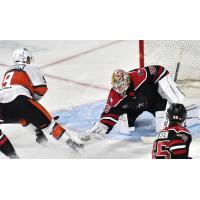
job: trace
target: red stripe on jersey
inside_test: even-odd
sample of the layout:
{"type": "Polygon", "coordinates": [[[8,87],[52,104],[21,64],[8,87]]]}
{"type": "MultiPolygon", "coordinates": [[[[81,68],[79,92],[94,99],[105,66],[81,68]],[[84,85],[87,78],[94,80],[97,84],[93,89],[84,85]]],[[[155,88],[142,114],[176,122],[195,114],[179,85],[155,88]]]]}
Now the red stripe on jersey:
{"type": "Polygon", "coordinates": [[[179,150],[174,150],[172,151],[174,155],[178,155],[185,154],[186,153],[186,149],[183,149],[179,150]]]}
{"type": "Polygon", "coordinates": [[[184,144],[184,141],[182,140],[173,140],[170,142],[170,146],[181,144],[184,144]]]}
{"type": "Polygon", "coordinates": [[[164,130],[168,131],[170,130],[180,133],[178,132],[182,132],[190,134],[189,129],[188,131],[185,127],[179,126],[178,125],[176,126],[169,127],[164,130]]]}
{"type": "Polygon", "coordinates": [[[157,80],[164,70],[164,68],[160,66],[160,67],[157,74],[156,75],[154,79],[154,82],[157,80]]]}
{"type": "Polygon", "coordinates": [[[8,139],[5,135],[0,141],[0,145],[3,145],[8,139]]]}
{"type": "Polygon", "coordinates": [[[117,120],[118,120],[119,116],[114,114],[105,114],[101,117],[111,117],[117,120]]]}
{"type": "Polygon", "coordinates": [[[113,122],[112,122],[108,120],[101,120],[102,123],[110,126],[110,125],[113,126],[117,123],[113,122]]]}

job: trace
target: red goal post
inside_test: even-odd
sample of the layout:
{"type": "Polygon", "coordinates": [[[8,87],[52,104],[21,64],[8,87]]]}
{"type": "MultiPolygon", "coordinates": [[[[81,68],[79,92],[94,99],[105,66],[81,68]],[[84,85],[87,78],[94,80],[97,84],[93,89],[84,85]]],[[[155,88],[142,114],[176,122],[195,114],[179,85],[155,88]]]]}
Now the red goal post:
{"type": "Polygon", "coordinates": [[[139,63],[140,67],[144,67],[144,40],[139,40],[139,63]]]}
{"type": "Polygon", "coordinates": [[[178,76],[179,83],[186,83],[197,82],[196,86],[200,87],[200,40],[139,40],[139,63],[140,67],[151,65],[161,65],[168,69],[173,76],[178,65],[180,65],[180,68],[178,76]]]}

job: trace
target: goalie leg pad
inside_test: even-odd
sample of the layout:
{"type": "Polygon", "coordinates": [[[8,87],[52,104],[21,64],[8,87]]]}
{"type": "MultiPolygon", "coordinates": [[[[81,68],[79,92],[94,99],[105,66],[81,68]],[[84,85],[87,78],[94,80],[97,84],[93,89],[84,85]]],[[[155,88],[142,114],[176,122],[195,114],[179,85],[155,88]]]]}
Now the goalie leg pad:
{"type": "Polygon", "coordinates": [[[160,80],[158,82],[158,92],[161,96],[162,98],[167,100],[170,104],[173,103],[181,103],[185,97],[185,96],[180,90],[176,84],[172,79],[170,75],[168,75],[166,76],[160,80]]]}
{"type": "Polygon", "coordinates": [[[165,115],[165,111],[157,111],[156,114],[156,133],[159,133],[160,130],[163,129],[163,123],[165,115]]]}

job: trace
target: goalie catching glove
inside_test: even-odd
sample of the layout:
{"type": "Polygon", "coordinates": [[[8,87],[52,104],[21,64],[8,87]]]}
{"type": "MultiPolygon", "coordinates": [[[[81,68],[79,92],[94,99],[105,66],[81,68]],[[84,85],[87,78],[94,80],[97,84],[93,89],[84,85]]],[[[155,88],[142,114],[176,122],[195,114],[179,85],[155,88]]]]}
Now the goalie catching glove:
{"type": "Polygon", "coordinates": [[[86,141],[90,140],[90,139],[99,137],[100,135],[100,137],[104,135],[108,132],[109,127],[104,124],[100,122],[99,122],[95,123],[95,124],[91,130],[87,131],[87,135],[86,135],[82,137],[80,137],[81,140],[86,141]]]}

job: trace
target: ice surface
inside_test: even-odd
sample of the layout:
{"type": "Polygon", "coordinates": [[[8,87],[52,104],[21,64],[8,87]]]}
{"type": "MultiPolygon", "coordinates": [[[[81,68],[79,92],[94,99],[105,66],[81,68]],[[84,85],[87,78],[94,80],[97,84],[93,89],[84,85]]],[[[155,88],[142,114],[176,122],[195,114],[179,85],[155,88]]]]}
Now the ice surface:
{"type": "MultiPolygon", "coordinates": [[[[60,121],[67,129],[72,134],[85,134],[85,131],[91,128],[93,124],[98,120],[104,105],[110,86],[110,77],[113,70],[117,68],[121,68],[128,70],[138,67],[138,48],[137,41],[43,41],[0,41],[0,77],[1,81],[4,73],[7,68],[6,66],[12,64],[12,52],[15,48],[23,46],[33,50],[35,61],[41,69],[47,80],[49,89],[45,97],[41,100],[41,104],[45,106],[53,115],[60,115],[60,121]]],[[[77,154],[69,150],[64,144],[60,143],[49,137],[49,142],[43,145],[36,144],[33,130],[24,128],[19,125],[1,125],[1,128],[10,139],[14,145],[21,158],[151,158],[151,154],[152,144],[143,144],[140,140],[141,135],[154,135],[154,118],[149,113],[145,113],[137,119],[136,130],[131,136],[120,134],[118,130],[114,129],[110,134],[101,140],[97,140],[87,143],[85,150],[77,154]]],[[[194,137],[191,147],[190,155],[196,158],[200,158],[200,149],[199,126],[190,127],[194,137]]],[[[183,90],[189,98],[186,99],[186,104],[199,102],[200,92],[198,88],[192,87],[182,87],[183,90]]],[[[5,158],[1,153],[0,158],[5,158]]]]}

